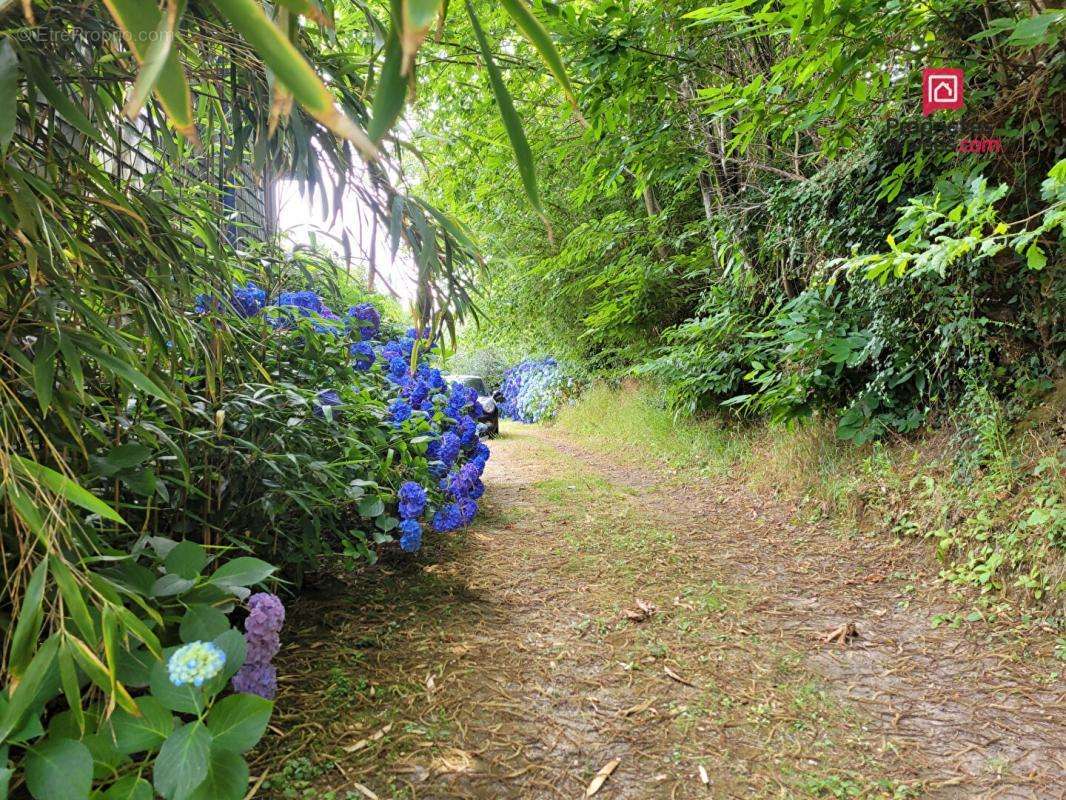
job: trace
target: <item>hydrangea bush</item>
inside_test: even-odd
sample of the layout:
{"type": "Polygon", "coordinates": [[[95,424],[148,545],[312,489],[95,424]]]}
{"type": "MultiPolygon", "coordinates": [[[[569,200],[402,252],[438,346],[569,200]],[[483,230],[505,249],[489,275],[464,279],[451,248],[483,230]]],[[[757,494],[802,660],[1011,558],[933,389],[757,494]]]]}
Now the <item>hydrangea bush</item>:
{"type": "Polygon", "coordinates": [[[553,357],[539,359],[527,359],[505,372],[501,390],[505,398],[500,407],[503,416],[525,423],[534,423],[553,418],[563,400],[573,390],[574,381],[553,357]]]}
{"type": "MultiPolygon", "coordinates": [[[[333,551],[374,561],[380,547],[396,544],[407,554],[420,550],[425,529],[444,534],[468,525],[476,516],[489,449],[480,441],[477,418],[482,414],[475,390],[447,381],[431,363],[436,346],[415,329],[402,331],[386,323],[373,303],[360,303],[339,314],[313,289],[281,290],[272,298],[253,285],[233,288],[230,297],[217,301],[201,296],[195,312],[212,319],[246,327],[250,334],[261,336],[282,380],[289,379],[293,390],[282,402],[286,425],[263,426],[274,443],[269,452],[285,455],[274,462],[277,471],[305,451],[309,466],[317,472],[322,487],[313,487],[316,513],[304,514],[310,502],[303,481],[272,481],[278,489],[259,494],[258,503],[276,530],[293,547],[271,547],[299,570],[311,565],[316,556],[333,551]],[[291,415],[303,401],[309,404],[312,418],[291,415]],[[306,525],[313,526],[316,536],[306,537],[306,525]]],[[[231,417],[227,410],[225,428],[261,428],[243,407],[231,417]]]]}
{"type": "Polygon", "coordinates": [[[375,560],[382,550],[416,554],[427,538],[468,525],[477,513],[488,449],[478,438],[476,392],[447,382],[431,362],[435,348],[417,331],[399,329],[370,302],[343,303],[312,288],[246,284],[197,296],[188,309],[187,339],[167,342],[176,373],[185,377],[180,401],[166,404],[146,391],[120,406],[123,441],[94,452],[79,480],[89,491],[78,497],[94,515],[84,524],[87,537],[108,533],[105,557],[76,565],[94,591],[91,613],[69,563],[58,551],[42,556],[30,576],[9,659],[15,678],[0,720],[8,767],[0,770],[0,798],[13,781],[19,796],[241,800],[248,791],[247,753],[265,732],[279,688],[276,665],[286,611],[280,598],[263,590],[280,569],[293,587],[327,555],[375,560]],[[46,628],[42,610],[66,609],[62,629],[46,628]],[[128,526],[110,534],[116,520],[98,497],[112,498],[128,526]],[[206,356],[203,369],[192,368],[184,354],[191,346],[206,356]],[[64,603],[47,599],[57,586],[64,603]]]}

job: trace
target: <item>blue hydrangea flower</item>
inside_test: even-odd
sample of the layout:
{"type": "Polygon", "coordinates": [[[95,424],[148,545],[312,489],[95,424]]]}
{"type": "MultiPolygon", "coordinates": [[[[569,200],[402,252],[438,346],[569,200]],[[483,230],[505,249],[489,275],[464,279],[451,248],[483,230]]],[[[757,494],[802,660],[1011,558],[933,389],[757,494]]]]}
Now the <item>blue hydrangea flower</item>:
{"type": "Polygon", "coordinates": [[[372,344],[362,341],[350,345],[349,352],[353,358],[356,369],[363,371],[368,370],[373,364],[376,358],[372,344]]]}
{"type": "Polygon", "coordinates": [[[461,446],[468,448],[475,446],[478,440],[477,424],[470,416],[463,416],[458,423],[456,432],[460,440],[461,446]]]}
{"type": "Polygon", "coordinates": [[[246,318],[253,317],[259,314],[266,304],[267,295],[265,291],[252,282],[245,287],[234,286],[230,302],[237,315],[246,318]]]}
{"type": "Polygon", "coordinates": [[[388,375],[393,381],[398,382],[402,381],[407,376],[408,370],[408,361],[402,357],[397,355],[388,359],[388,375]]]}
{"type": "Polygon", "coordinates": [[[348,309],[347,315],[349,319],[349,324],[357,328],[362,339],[371,339],[376,337],[380,329],[381,318],[380,313],[372,303],[362,303],[348,309]]]}
{"type": "Polygon", "coordinates": [[[308,290],[289,292],[281,293],[276,303],[279,307],[294,307],[300,309],[301,316],[308,316],[310,311],[316,314],[321,314],[324,307],[321,299],[314,291],[308,290]]]}
{"type": "Polygon", "coordinates": [[[339,323],[340,317],[333,312],[330,308],[323,303],[318,315],[328,322],[313,322],[312,327],[318,333],[328,333],[334,335],[340,335],[343,329],[339,323]]]}
{"type": "Polygon", "coordinates": [[[435,513],[432,523],[435,531],[441,533],[447,533],[458,529],[461,524],[461,512],[457,503],[451,503],[443,506],[435,513]]]}
{"type": "Polygon", "coordinates": [[[449,467],[456,461],[460,452],[461,446],[460,438],[453,433],[447,431],[441,438],[439,448],[439,460],[449,467]]]}
{"type": "Polygon", "coordinates": [[[472,523],[478,512],[478,505],[473,499],[467,498],[460,498],[456,504],[459,510],[459,526],[464,527],[472,523]]]}
{"type": "Polygon", "coordinates": [[[478,474],[475,466],[469,463],[467,463],[451,474],[447,481],[446,490],[452,494],[456,498],[468,497],[473,490],[475,484],[478,479],[478,474]]]}
{"type": "Polygon", "coordinates": [[[217,311],[219,307],[218,301],[212,296],[205,294],[198,294],[195,299],[195,312],[199,315],[203,315],[213,311],[217,311]]]}
{"type": "Polygon", "coordinates": [[[416,379],[409,381],[405,387],[404,392],[413,406],[421,406],[428,397],[429,393],[429,388],[422,380],[416,379]]]}
{"type": "Polygon", "coordinates": [[[426,490],[418,482],[408,481],[402,484],[398,490],[399,512],[402,519],[414,519],[420,516],[424,510],[427,500],[426,490]]]}
{"type": "Polygon", "coordinates": [[[522,362],[505,373],[501,389],[505,399],[500,405],[501,415],[526,423],[532,423],[553,417],[565,395],[573,389],[573,381],[553,358],[531,359],[522,362]]]}
{"type": "Polygon", "coordinates": [[[400,398],[393,401],[389,408],[389,414],[395,424],[398,425],[409,419],[413,411],[410,405],[404,399],[400,398]]]}
{"type": "Polygon", "coordinates": [[[167,666],[169,678],[175,686],[193,685],[199,688],[206,681],[216,676],[225,667],[226,655],[218,646],[211,642],[195,641],[179,648],[170,656],[167,666]]]}
{"type": "Polygon", "coordinates": [[[325,407],[336,407],[342,405],[343,403],[338,393],[332,390],[325,390],[319,392],[313,406],[313,411],[316,417],[325,417],[325,407]]]}
{"type": "Polygon", "coordinates": [[[422,527],[415,519],[406,519],[400,523],[399,528],[401,533],[400,544],[401,548],[404,552],[411,553],[417,552],[420,549],[422,541],[422,527]]]}

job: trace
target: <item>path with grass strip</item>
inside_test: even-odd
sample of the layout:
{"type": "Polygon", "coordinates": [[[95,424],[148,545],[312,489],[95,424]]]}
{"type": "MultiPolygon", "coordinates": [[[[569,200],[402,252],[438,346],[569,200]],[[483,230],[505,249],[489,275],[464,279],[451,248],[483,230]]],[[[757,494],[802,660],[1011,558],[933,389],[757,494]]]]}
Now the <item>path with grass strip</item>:
{"type": "Polygon", "coordinates": [[[934,587],[927,548],[919,544],[835,532],[828,524],[801,524],[788,504],[757,498],[740,481],[712,481],[639,461],[640,453],[600,453],[546,429],[509,426],[492,448],[483,513],[473,529],[435,542],[415,560],[386,560],[371,568],[325,574],[296,606],[279,666],[282,683],[274,734],[257,753],[258,797],[348,800],[352,798],[580,798],[595,788],[596,798],[1054,798],[1066,796],[1066,689],[1054,666],[1031,655],[1038,642],[992,627],[957,629],[929,624],[937,614],[955,613],[934,587]]]}

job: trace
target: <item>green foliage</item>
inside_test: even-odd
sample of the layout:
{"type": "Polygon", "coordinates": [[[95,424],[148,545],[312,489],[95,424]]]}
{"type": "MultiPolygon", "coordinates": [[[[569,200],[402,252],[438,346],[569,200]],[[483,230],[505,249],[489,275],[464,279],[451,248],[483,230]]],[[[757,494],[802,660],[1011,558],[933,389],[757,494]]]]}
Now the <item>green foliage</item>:
{"type": "MultiPolygon", "coordinates": [[[[1063,14],[1056,10],[1034,16],[1007,3],[983,11],[972,3],[949,0],[927,8],[898,4],[682,4],[668,9],[657,3],[533,4],[570,64],[587,128],[567,117],[543,112],[546,86],[534,82],[511,93],[530,110],[526,127],[559,238],[554,247],[535,240],[530,217],[500,188],[500,162],[457,147],[454,172],[427,188],[444,208],[475,220],[493,270],[484,282],[486,324],[465,334],[467,346],[549,353],[599,369],[655,376],[674,409],[692,413],[723,409],[782,422],[817,412],[836,416],[840,437],[862,444],[891,432],[908,433],[937,415],[975,379],[1027,397],[1064,367],[1061,140],[1062,47],[1063,14]],[[921,67],[965,64],[967,112],[920,116],[921,67]],[[1000,138],[1003,154],[959,154],[959,140],[973,134],[1000,138]]],[[[441,110],[425,120],[427,139],[476,119],[492,140],[499,129],[477,104],[456,103],[449,87],[429,83],[441,110]]],[[[522,70],[529,55],[517,49],[513,69],[522,70]]]]}
{"type": "MultiPolygon", "coordinates": [[[[238,609],[250,593],[285,576],[294,583],[326,552],[373,559],[398,522],[386,511],[402,479],[431,482],[417,423],[402,431],[387,422],[382,369],[356,371],[346,340],[317,332],[310,318],[278,331],[262,318],[195,310],[198,294],[228,299],[234,286],[254,280],[275,295],[283,289],[314,287],[339,309],[370,300],[384,312],[389,333],[401,322],[395,303],[368,293],[364,282],[313,251],[282,252],[272,243],[256,245],[239,236],[222,200],[234,165],[291,174],[311,193],[343,195],[353,154],[311,116],[295,111],[289,125],[268,136],[271,88],[257,60],[231,42],[232,33],[201,3],[181,17],[181,48],[171,50],[160,73],[141,72],[162,97],[170,58],[196,64],[182,76],[197,98],[192,114],[205,147],[197,150],[169,133],[161,110],[149,102],[133,125],[121,116],[131,72],[115,54],[102,58],[88,43],[116,33],[97,4],[36,4],[37,28],[23,23],[20,9],[0,9],[0,117],[0,173],[0,247],[5,265],[0,282],[0,539],[5,580],[0,602],[4,660],[0,667],[0,796],[16,789],[40,800],[62,797],[241,799],[249,786],[244,754],[264,732],[271,704],[226,689],[245,656],[238,609]],[[195,641],[215,642],[227,655],[226,670],[200,688],[174,686],[164,663],[177,646],[195,641]],[[320,390],[336,389],[346,406],[336,413],[315,405],[320,390]]],[[[409,241],[429,274],[425,282],[446,281],[429,310],[438,324],[459,311],[472,252],[455,223],[379,176],[359,193],[395,241],[409,241]]],[[[332,68],[331,93],[353,117],[365,113],[362,78],[323,55],[332,68]]],[[[261,25],[259,3],[245,4],[251,25],[261,25]]],[[[112,12],[145,10],[139,4],[113,3],[112,12]]],[[[305,47],[312,36],[297,25],[295,35],[305,47]]]]}

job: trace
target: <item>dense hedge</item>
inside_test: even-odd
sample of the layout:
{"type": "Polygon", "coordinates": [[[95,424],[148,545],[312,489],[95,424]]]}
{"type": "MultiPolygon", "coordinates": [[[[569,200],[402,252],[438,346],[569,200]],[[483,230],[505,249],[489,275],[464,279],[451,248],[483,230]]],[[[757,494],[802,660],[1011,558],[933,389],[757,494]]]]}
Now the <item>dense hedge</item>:
{"type": "MultiPolygon", "coordinates": [[[[427,532],[446,533],[469,524],[476,515],[488,450],[478,437],[476,392],[447,382],[430,362],[434,344],[382,321],[378,307],[364,300],[337,316],[314,290],[266,292],[249,282],[224,294],[203,292],[186,318],[189,331],[206,343],[216,370],[231,357],[255,366],[209,390],[213,376],[190,365],[178,370],[189,400],[175,405],[146,377],[124,372],[135,384],[110,425],[111,407],[79,406],[108,435],[94,441],[73,482],[40,456],[12,455],[19,479],[6,487],[10,506],[19,514],[4,541],[20,543],[32,568],[13,608],[8,661],[11,694],[0,705],[0,725],[12,768],[4,776],[23,781],[34,798],[88,797],[93,786],[106,796],[183,798],[240,799],[247,790],[248,770],[242,756],[265,731],[278,681],[271,659],[279,647],[285,608],[277,595],[252,590],[273,581],[279,567],[294,582],[328,553],[374,561],[382,547],[417,552],[427,532]],[[38,549],[33,539],[49,542],[49,531],[28,501],[31,493],[83,509],[70,540],[38,549]]],[[[37,360],[45,343],[27,342],[26,358],[37,360]]]]}

